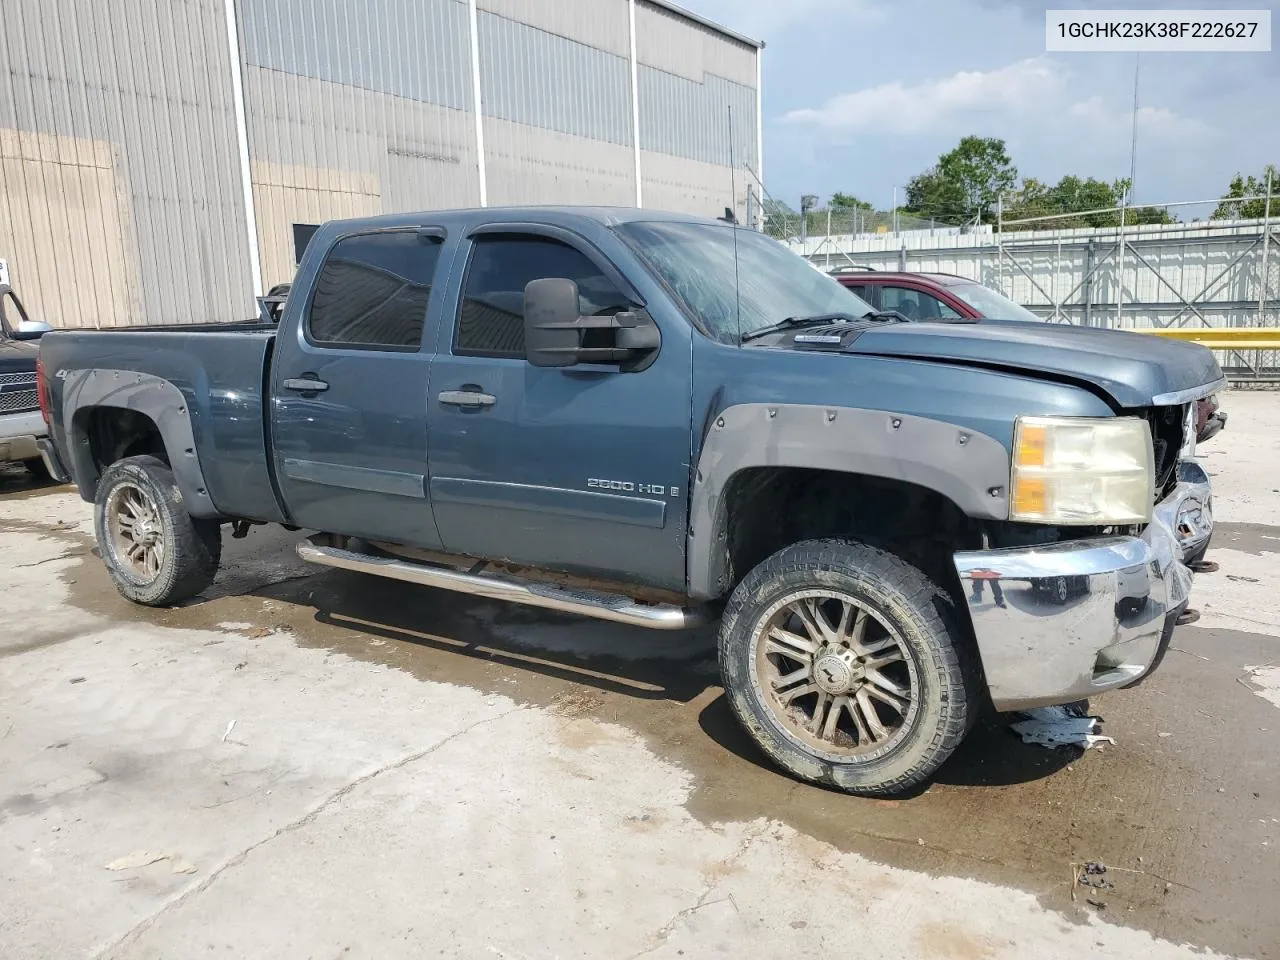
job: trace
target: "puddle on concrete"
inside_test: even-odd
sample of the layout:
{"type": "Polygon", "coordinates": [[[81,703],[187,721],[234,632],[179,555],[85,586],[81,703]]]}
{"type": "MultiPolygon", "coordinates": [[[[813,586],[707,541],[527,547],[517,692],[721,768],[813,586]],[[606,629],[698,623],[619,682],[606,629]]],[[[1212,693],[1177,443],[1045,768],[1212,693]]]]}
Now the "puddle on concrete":
{"type": "MultiPolygon", "coordinates": [[[[1098,860],[1122,869],[1107,896],[1106,920],[1148,930],[1157,936],[1260,957],[1280,956],[1269,892],[1280,888],[1280,864],[1241,823],[1280,816],[1280,772],[1257,757],[1274,757],[1274,708],[1236,683],[1226,650],[1253,657],[1274,640],[1187,627],[1174,641],[1187,656],[1170,655],[1160,673],[1140,688],[1100,698],[1094,706],[1119,744],[1082,757],[1077,750],[1050,751],[1021,743],[998,718],[977,728],[926,792],[900,801],[862,800],[794,781],[767,763],[733,719],[718,684],[713,629],[666,634],[571,618],[342,571],[313,568],[297,559],[291,546],[301,535],[256,527],[245,540],[224,539],[224,569],[206,597],[174,609],[144,609],[119,597],[98,560],[89,555],[62,574],[74,605],[99,616],[185,628],[230,629],[277,644],[285,633],[297,643],[400,669],[424,679],[466,686],[553,711],[564,719],[559,736],[571,750],[590,744],[593,719],[619,723],[642,737],[655,753],[689,771],[697,783],[686,807],[706,824],[773,817],[818,840],[896,866],[1017,886],[1036,894],[1043,905],[1079,919],[1088,908],[1071,898],[1071,863],[1098,860]]],[[[42,530],[84,547],[82,533],[42,530]]]]}

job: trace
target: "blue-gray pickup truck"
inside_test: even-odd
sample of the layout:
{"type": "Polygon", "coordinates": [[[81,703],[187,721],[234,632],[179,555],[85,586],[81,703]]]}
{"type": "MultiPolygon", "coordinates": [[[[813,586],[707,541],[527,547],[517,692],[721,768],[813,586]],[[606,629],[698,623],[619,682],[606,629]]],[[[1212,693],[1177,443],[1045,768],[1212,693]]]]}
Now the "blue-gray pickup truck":
{"type": "Polygon", "coordinates": [[[722,681],[738,719],[776,764],[798,777],[862,795],[896,795],[929,779],[983,712],[1067,703],[1137,682],[1159,664],[1190,594],[1189,559],[1202,551],[1212,526],[1209,480],[1193,459],[1195,402],[1225,387],[1212,353],[1198,346],[1112,331],[1016,322],[908,323],[873,307],[766,236],[727,222],[630,209],[544,208],[466,210],[329,222],[313,236],[276,322],[47,333],[42,340],[40,390],[58,468],[94,506],[100,554],[121,594],[141,604],[170,605],[208,588],[219,565],[222,530],[269,522],[316,533],[300,541],[299,554],[314,563],[662,630],[718,619],[722,681]]]}

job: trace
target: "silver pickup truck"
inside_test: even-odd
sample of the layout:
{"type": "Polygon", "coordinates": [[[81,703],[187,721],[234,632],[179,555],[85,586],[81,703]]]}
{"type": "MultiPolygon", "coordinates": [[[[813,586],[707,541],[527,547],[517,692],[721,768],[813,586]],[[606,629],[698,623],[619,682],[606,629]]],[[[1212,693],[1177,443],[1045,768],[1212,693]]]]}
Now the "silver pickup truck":
{"type": "Polygon", "coordinates": [[[52,327],[46,324],[30,320],[21,301],[7,283],[0,282],[0,463],[21,462],[39,476],[48,476],[51,471],[41,447],[41,440],[47,441],[48,431],[38,403],[37,373],[38,339],[52,327]],[[18,317],[16,321],[11,320],[5,303],[12,303],[18,317]]]}

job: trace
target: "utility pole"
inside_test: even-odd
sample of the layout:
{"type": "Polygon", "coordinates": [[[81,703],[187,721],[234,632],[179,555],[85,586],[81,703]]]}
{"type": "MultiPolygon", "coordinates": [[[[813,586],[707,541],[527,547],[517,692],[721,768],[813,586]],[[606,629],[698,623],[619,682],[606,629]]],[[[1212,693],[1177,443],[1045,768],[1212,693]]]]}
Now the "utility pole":
{"type": "Polygon", "coordinates": [[[1131,197],[1136,181],[1137,127],[1138,123],[1139,101],[1139,81],[1140,53],[1135,53],[1135,65],[1131,145],[1131,160],[1129,184],[1129,194],[1131,197]]]}
{"type": "Polygon", "coordinates": [[[1269,252],[1271,225],[1271,200],[1273,176],[1273,169],[1269,164],[1267,168],[1266,197],[1264,205],[1263,240],[1261,259],[1261,270],[1258,315],[1258,322],[1259,326],[1265,325],[1265,307],[1268,290],[1269,252]]]}
{"type": "Polygon", "coordinates": [[[1127,208],[1131,205],[1136,178],[1137,127],[1138,126],[1140,53],[1135,53],[1135,64],[1131,143],[1131,161],[1129,182],[1128,187],[1121,199],[1117,262],[1117,294],[1116,327],[1121,328],[1124,292],[1125,233],[1127,208]]]}

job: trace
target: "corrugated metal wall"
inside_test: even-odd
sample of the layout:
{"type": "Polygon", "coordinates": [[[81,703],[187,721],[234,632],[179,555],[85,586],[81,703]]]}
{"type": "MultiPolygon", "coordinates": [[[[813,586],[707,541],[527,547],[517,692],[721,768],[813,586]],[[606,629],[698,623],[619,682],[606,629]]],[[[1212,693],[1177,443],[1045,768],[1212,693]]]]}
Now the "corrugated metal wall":
{"type": "Polygon", "coordinates": [[[472,100],[468,7],[459,0],[384,0],[374,7],[337,0],[238,0],[245,68],[245,97],[260,252],[265,286],[290,280],[295,268],[292,225],[401,210],[417,210],[475,204],[479,193],[472,100]]]}
{"type": "Polygon", "coordinates": [[[489,203],[497,205],[527,203],[589,203],[607,205],[634,205],[636,198],[630,85],[628,4],[623,0],[593,0],[591,17],[582,15],[583,0],[554,0],[542,4],[481,0],[478,25],[489,203]]]}
{"type": "MultiPolygon", "coordinates": [[[[36,313],[58,326],[232,320],[254,313],[224,0],[5,0],[0,87],[0,257],[8,257],[16,289],[36,313]]],[[[261,271],[265,287],[292,279],[294,269],[293,224],[384,212],[476,205],[481,197],[467,0],[234,0],[261,271]]],[[[487,195],[490,204],[584,203],[634,205],[636,194],[628,0],[478,0],[477,25],[487,195]]],[[[733,183],[739,217],[746,217],[747,166],[756,164],[756,49],[652,2],[639,0],[635,7],[643,205],[715,216],[730,202],[733,183]]]]}
{"type": "Polygon", "coordinates": [[[728,203],[732,175],[735,208],[740,219],[747,218],[745,166],[757,167],[756,48],[727,37],[658,5],[642,0],[637,4],[636,21],[642,182],[645,206],[718,215],[728,203]]]}
{"type": "Polygon", "coordinates": [[[234,319],[253,309],[244,212],[240,196],[229,75],[229,55],[221,0],[112,0],[4,0],[0,44],[0,255],[9,260],[13,285],[33,314],[57,326],[107,326],[140,321],[188,322],[234,319]]]}

